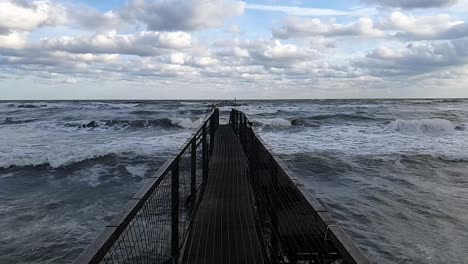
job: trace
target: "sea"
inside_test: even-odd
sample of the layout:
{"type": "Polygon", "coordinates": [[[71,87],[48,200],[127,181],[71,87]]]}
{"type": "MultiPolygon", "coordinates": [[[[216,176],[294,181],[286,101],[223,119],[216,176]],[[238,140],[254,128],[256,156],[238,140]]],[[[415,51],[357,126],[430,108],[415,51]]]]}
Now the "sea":
{"type": "MultiPolygon", "coordinates": [[[[377,100],[291,100],[237,101],[236,108],[246,112],[260,135],[286,163],[316,197],[331,213],[348,234],[371,259],[378,263],[468,263],[468,99],[419,99],[397,100],[377,100]]],[[[150,177],[168,158],[172,157],[206,117],[215,101],[0,101],[0,263],[70,263],[93,241],[107,223],[115,216],[142,185],[144,179],[150,177]]],[[[221,123],[226,123],[232,106],[221,107],[221,123]]]]}

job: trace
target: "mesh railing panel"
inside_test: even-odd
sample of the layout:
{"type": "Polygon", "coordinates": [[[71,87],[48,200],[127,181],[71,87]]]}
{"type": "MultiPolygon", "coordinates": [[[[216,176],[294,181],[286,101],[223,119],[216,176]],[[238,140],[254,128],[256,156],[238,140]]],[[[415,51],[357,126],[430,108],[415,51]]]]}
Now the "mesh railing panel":
{"type": "Polygon", "coordinates": [[[140,264],[153,263],[177,263],[180,252],[188,235],[192,218],[199,202],[202,198],[204,181],[208,172],[208,163],[211,156],[210,150],[212,146],[213,136],[219,123],[219,115],[216,108],[203,124],[175,158],[168,161],[142,188],[127,205],[126,209],[109,224],[101,235],[86,249],[74,263],[102,263],[107,264],[136,263],[140,264]]]}
{"type": "Polygon", "coordinates": [[[233,110],[230,117],[230,125],[238,136],[248,158],[251,178],[250,179],[254,194],[257,217],[258,230],[264,242],[271,263],[369,263],[367,259],[338,227],[336,223],[319,203],[304,196],[303,185],[299,181],[280,159],[272,155],[268,147],[254,131],[252,126],[245,114],[239,111],[233,110]],[[334,236],[335,226],[340,233],[342,241],[338,239],[332,240],[328,238],[334,236]],[[311,202],[317,203],[312,206],[311,202]],[[352,252],[347,252],[349,248],[352,252]]]}
{"type": "Polygon", "coordinates": [[[170,213],[171,203],[171,196],[170,177],[166,176],[158,188],[154,191],[143,206],[138,212],[130,221],[119,237],[113,244],[100,263],[158,263],[170,258],[170,251],[165,242],[170,239],[171,223],[171,217],[170,213]]]}

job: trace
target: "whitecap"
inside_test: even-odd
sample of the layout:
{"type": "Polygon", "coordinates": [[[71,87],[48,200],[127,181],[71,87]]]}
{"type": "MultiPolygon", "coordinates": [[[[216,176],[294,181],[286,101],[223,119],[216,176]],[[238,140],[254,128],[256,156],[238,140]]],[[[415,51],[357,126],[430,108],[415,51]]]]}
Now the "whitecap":
{"type": "Polygon", "coordinates": [[[432,135],[451,134],[455,132],[455,125],[451,121],[443,119],[427,119],[407,120],[403,120],[400,119],[393,121],[388,124],[389,128],[394,130],[405,134],[428,135],[432,135]]]}
{"type": "Polygon", "coordinates": [[[270,118],[272,119],[264,118],[257,118],[259,119],[254,119],[254,122],[257,122],[262,124],[265,125],[275,126],[286,127],[292,126],[291,121],[281,118],[270,118]]]}
{"type": "Polygon", "coordinates": [[[197,128],[203,123],[204,119],[202,118],[196,119],[186,118],[172,117],[170,119],[172,123],[172,124],[177,125],[184,128],[197,128]]]}

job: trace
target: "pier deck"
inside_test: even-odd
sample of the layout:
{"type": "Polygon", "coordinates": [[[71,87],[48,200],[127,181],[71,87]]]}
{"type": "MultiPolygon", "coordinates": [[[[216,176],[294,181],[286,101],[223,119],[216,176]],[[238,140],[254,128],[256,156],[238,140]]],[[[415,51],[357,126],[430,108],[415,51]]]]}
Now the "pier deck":
{"type": "Polygon", "coordinates": [[[215,109],[182,147],[180,152],[159,168],[130,200],[122,211],[106,226],[101,234],[75,260],[74,264],[154,264],[183,263],[198,264],[225,263],[280,264],[318,263],[331,264],[371,264],[369,260],[346,234],[321,203],[317,201],[302,182],[256,133],[251,122],[244,113],[232,108],[228,125],[219,125],[219,109],[215,109]]]}
{"type": "Polygon", "coordinates": [[[204,196],[194,220],[192,229],[189,235],[182,263],[265,263],[261,243],[255,225],[254,204],[253,195],[249,179],[249,170],[247,160],[239,140],[229,125],[220,125],[215,137],[214,146],[206,188],[204,196]]]}

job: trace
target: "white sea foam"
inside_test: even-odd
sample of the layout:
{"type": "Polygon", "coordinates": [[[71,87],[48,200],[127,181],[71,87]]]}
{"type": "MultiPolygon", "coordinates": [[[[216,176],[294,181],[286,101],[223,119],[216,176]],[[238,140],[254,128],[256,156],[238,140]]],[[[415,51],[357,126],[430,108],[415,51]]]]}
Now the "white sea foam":
{"type": "Polygon", "coordinates": [[[406,134],[423,134],[430,135],[451,134],[455,132],[455,125],[451,121],[443,119],[427,119],[409,120],[405,120],[397,119],[399,120],[392,121],[389,125],[390,128],[396,131],[406,134]]]}
{"type": "Polygon", "coordinates": [[[181,127],[188,128],[197,128],[202,124],[204,120],[203,118],[195,119],[188,118],[172,117],[173,118],[168,118],[170,119],[172,124],[177,125],[181,127]]]}
{"type": "Polygon", "coordinates": [[[145,165],[126,165],[125,167],[127,171],[131,174],[136,177],[144,177],[145,173],[147,172],[149,168],[145,165]]]}
{"type": "Polygon", "coordinates": [[[176,142],[183,142],[189,134],[188,132],[181,133],[140,138],[138,137],[106,138],[105,142],[98,142],[99,140],[91,138],[92,143],[86,141],[89,136],[84,135],[81,142],[76,138],[72,139],[62,138],[56,138],[54,142],[49,142],[42,146],[32,147],[29,145],[25,151],[25,147],[10,145],[8,152],[0,152],[0,168],[31,166],[47,165],[53,168],[56,168],[87,160],[101,157],[112,154],[119,155],[131,154],[142,155],[155,155],[162,152],[176,150],[179,146],[176,142]]]}
{"type": "Polygon", "coordinates": [[[83,182],[93,187],[96,187],[102,184],[104,181],[101,180],[101,175],[104,174],[108,173],[109,169],[109,168],[103,165],[99,164],[95,164],[95,165],[89,168],[86,168],[77,172],[78,175],[74,175],[77,180],[81,182],[83,182]]]}
{"type": "Polygon", "coordinates": [[[293,154],[303,152],[328,152],[339,153],[345,155],[365,155],[380,156],[397,154],[410,155],[414,154],[421,155],[426,155],[446,160],[455,161],[461,161],[468,160],[468,153],[465,152],[468,147],[465,131],[456,131],[451,134],[438,135],[435,141],[433,133],[429,135],[423,134],[409,134],[397,133],[392,129],[375,125],[366,127],[360,126],[349,125],[344,127],[340,126],[323,126],[318,129],[307,129],[291,132],[287,130],[281,131],[260,131],[260,135],[269,143],[272,145],[277,154],[293,154]]]}
{"type": "Polygon", "coordinates": [[[180,102],[181,105],[193,106],[196,105],[202,105],[205,103],[201,102],[180,102]]]}
{"type": "Polygon", "coordinates": [[[266,125],[275,126],[286,127],[291,126],[291,121],[281,118],[254,118],[254,122],[257,122],[266,125]]]}

